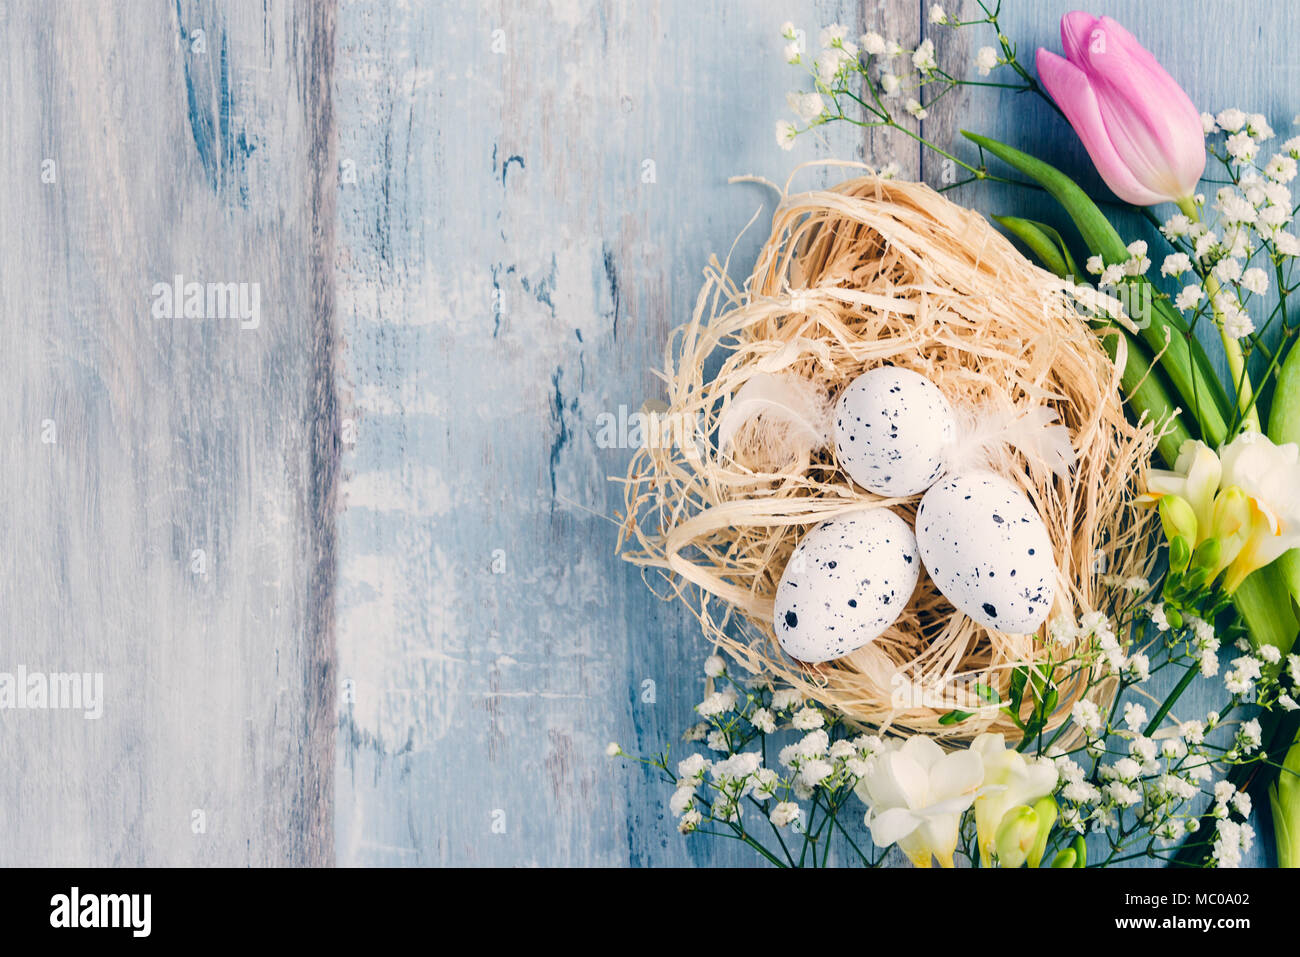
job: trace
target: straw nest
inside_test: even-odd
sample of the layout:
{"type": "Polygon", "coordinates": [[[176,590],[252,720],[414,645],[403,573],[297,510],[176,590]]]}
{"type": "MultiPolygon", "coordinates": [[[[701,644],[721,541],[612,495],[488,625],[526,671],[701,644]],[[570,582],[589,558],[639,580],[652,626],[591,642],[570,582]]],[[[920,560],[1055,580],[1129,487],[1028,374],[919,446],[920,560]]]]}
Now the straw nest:
{"type": "MultiPolygon", "coordinates": [[[[1132,505],[1155,439],[1150,424],[1128,422],[1118,393],[1119,373],[1063,281],[1031,264],[979,214],[951,203],[925,185],[864,176],[827,190],[785,197],[750,278],[739,288],[713,258],[692,318],[670,336],[663,370],[668,404],[653,419],[661,426],[635,455],[626,480],[626,512],[619,547],[661,598],[684,601],[698,618],[706,638],[751,672],[790,685],[855,722],[895,733],[925,733],[957,742],[987,730],[1019,736],[1011,718],[976,698],[973,686],[981,680],[1006,697],[1012,669],[1064,654],[1046,635],[1012,635],[989,630],[952,608],[924,573],[902,617],[876,641],[844,658],[813,666],[784,654],[771,626],[775,591],[793,547],[814,524],[851,509],[889,506],[912,523],[919,498],[883,499],[855,486],[835,460],[834,448],[778,456],[760,417],[744,426],[726,451],[717,448],[717,426],[736,393],[756,373],[793,373],[817,383],[832,399],[862,371],[885,363],[914,369],[933,380],[959,408],[1050,405],[1069,429],[1078,461],[1068,482],[1008,448],[991,464],[1029,494],[1053,540],[1059,585],[1051,619],[1113,607],[1121,579],[1149,573],[1151,514],[1132,505]],[[954,725],[939,719],[956,708],[975,715],[954,725]]],[[[1080,672],[1058,689],[1060,703],[1048,727],[1060,725],[1089,678],[1080,672]]],[[[1112,691],[1103,681],[1090,694],[1103,698],[1112,691]]]]}

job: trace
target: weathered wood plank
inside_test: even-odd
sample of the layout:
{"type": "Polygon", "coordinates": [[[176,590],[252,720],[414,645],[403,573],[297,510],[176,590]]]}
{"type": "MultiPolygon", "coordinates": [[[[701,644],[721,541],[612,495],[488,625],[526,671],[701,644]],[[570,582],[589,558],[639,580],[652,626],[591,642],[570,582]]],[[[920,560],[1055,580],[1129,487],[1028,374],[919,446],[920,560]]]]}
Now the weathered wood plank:
{"type": "Polygon", "coordinates": [[[7,479],[0,501],[3,669],[103,673],[103,717],[56,710],[0,712],[2,864],[316,864],[331,860],[333,691],[329,610],[335,475],[330,276],[334,196],[328,114],[333,31],[328,5],[118,5],[7,3],[0,26],[0,214],[7,236],[0,258],[0,365],[13,390],[3,413],[7,479]],[[179,274],[188,282],[239,284],[258,304],[256,328],[242,328],[238,318],[158,318],[155,289],[179,274]]]}
{"type": "MultiPolygon", "coordinates": [[[[667,837],[661,785],[611,765],[601,753],[608,738],[649,749],[679,730],[702,686],[695,676],[705,650],[684,608],[660,605],[612,552],[617,495],[606,478],[625,470],[629,449],[598,447],[596,419],[661,395],[649,369],[660,362],[666,333],[687,316],[707,254],[721,253],[767,196],[757,186],[726,187],[727,176],[751,172],[783,181],[793,158],[779,151],[770,132],[798,75],[781,61],[780,23],[789,17],[811,33],[837,19],[862,32],[857,4],[612,4],[578,0],[569,3],[468,5],[454,10],[346,2],[341,9],[337,94],[341,161],[357,172],[357,184],[342,186],[339,295],[358,441],[347,457],[338,615],[341,677],[355,682],[356,703],[345,710],[339,753],[338,860],[351,864],[681,863],[691,859],[748,862],[745,855],[667,837]]],[[[861,134],[845,126],[792,157],[854,156],[861,134]]],[[[879,5],[900,30],[918,29],[914,3],[879,5]]],[[[736,263],[753,260],[761,225],[738,246],[736,263]]],[[[802,181],[813,185],[837,174],[812,171],[802,181]]],[[[897,157],[913,170],[915,150],[897,157]]]]}

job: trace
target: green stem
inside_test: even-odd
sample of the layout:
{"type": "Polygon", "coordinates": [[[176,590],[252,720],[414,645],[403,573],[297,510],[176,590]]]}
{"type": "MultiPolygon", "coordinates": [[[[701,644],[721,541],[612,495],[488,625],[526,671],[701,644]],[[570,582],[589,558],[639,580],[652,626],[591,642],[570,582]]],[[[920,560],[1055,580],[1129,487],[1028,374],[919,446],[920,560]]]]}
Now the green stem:
{"type": "Polygon", "coordinates": [[[1188,668],[1185,674],[1157,711],[1143,732],[1144,736],[1151,737],[1159,728],[1161,724],[1179,698],[1193,682],[1199,673],[1199,667],[1194,661],[1188,668]]]}

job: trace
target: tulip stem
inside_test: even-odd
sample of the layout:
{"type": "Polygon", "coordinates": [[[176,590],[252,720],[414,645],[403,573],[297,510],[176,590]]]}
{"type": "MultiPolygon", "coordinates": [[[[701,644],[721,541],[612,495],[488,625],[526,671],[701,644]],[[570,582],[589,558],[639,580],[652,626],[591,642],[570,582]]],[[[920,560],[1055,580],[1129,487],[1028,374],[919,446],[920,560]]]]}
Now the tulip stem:
{"type": "MultiPolygon", "coordinates": [[[[1238,407],[1243,429],[1257,432],[1262,431],[1252,385],[1246,365],[1240,342],[1227,332],[1222,311],[1218,301],[1222,288],[1211,270],[1207,270],[1204,275],[1204,285],[1221,339],[1231,374],[1236,385],[1238,407]]],[[[1193,222],[1201,223],[1200,211],[1191,197],[1185,197],[1176,203],[1180,210],[1193,222]]]]}

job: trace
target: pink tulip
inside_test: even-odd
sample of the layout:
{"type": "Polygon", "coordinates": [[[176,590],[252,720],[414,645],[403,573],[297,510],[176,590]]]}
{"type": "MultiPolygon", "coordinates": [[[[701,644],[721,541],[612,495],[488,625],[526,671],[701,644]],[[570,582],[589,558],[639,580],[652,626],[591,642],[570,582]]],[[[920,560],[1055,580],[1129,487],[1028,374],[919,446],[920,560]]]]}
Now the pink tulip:
{"type": "Polygon", "coordinates": [[[1066,59],[1040,48],[1036,59],[1039,78],[1077,132],[1101,176],[1114,193],[1127,202],[1143,207],[1192,197],[1207,161],[1201,116],[1183,90],[1129,32],[1113,19],[1076,11],[1061,18],[1061,33],[1066,59]]]}

